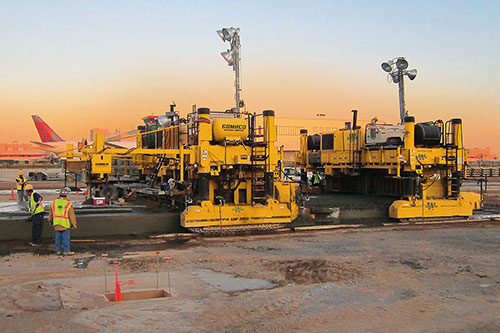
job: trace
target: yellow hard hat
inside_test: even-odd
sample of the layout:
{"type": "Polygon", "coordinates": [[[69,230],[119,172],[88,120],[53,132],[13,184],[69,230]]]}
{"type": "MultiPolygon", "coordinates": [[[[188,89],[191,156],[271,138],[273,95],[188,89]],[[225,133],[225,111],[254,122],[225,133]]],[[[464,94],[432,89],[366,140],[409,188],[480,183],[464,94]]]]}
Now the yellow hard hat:
{"type": "Polygon", "coordinates": [[[34,189],[32,185],[31,184],[27,184],[25,187],[26,192],[27,191],[32,190],[34,189]]]}
{"type": "Polygon", "coordinates": [[[22,176],[23,175],[23,171],[19,171],[19,176],[22,176]]]}

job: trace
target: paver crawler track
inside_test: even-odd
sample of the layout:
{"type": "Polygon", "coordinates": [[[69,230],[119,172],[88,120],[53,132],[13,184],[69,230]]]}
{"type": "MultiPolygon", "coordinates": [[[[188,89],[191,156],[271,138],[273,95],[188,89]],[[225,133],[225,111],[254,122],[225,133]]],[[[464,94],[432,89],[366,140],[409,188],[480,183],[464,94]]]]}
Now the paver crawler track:
{"type": "Polygon", "coordinates": [[[402,222],[410,223],[429,222],[442,222],[442,223],[458,221],[466,221],[470,219],[470,217],[458,216],[451,216],[447,217],[424,217],[412,218],[398,219],[402,222]]]}
{"type": "Polygon", "coordinates": [[[290,224],[284,223],[274,223],[272,224],[261,224],[245,225],[223,226],[217,226],[194,228],[188,228],[188,230],[194,233],[199,234],[207,235],[230,234],[242,232],[252,232],[271,231],[284,228],[290,224]]]}

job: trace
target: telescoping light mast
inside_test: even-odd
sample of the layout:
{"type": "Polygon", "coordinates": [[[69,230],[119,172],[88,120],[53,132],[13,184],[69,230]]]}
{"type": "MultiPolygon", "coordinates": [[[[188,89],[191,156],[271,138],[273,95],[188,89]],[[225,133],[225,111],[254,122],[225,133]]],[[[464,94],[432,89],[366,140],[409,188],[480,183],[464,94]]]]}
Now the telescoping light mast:
{"type": "Polygon", "coordinates": [[[226,60],[229,66],[232,66],[235,73],[235,99],[236,103],[235,112],[240,113],[240,108],[244,106],[244,102],[241,98],[240,75],[240,38],[239,34],[240,28],[236,27],[237,28],[232,27],[228,28],[222,28],[221,30],[217,30],[217,33],[221,38],[224,42],[230,42],[231,48],[224,52],[221,52],[222,57],[226,60]]]}
{"type": "Polygon", "coordinates": [[[388,82],[392,81],[393,82],[399,84],[399,93],[400,115],[400,119],[401,123],[404,123],[404,120],[407,115],[407,111],[405,105],[404,77],[407,76],[411,81],[414,80],[417,74],[417,70],[415,69],[407,70],[409,65],[407,60],[403,57],[398,57],[381,64],[383,70],[388,73],[388,82]]]}

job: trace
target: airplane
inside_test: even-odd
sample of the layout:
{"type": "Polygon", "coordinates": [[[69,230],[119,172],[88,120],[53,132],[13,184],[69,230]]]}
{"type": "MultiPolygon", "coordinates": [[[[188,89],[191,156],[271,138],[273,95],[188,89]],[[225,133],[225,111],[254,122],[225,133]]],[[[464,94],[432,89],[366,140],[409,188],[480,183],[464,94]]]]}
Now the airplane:
{"type": "MultiPolygon", "coordinates": [[[[87,141],[84,139],[81,141],[67,141],[62,139],[40,116],[36,115],[31,115],[41,140],[41,142],[35,141],[30,141],[37,146],[37,148],[47,152],[58,154],[66,151],[66,144],[72,144],[74,148],[77,148],[79,144],[82,145],[82,143],[87,141]]],[[[105,142],[106,145],[115,148],[132,148],[136,146],[136,141],[114,141],[112,142],[105,142]]],[[[110,138],[106,138],[106,139],[110,140],[110,138]]]]}
{"type": "Polygon", "coordinates": [[[33,145],[29,144],[21,143],[14,141],[10,143],[0,143],[0,163],[17,163],[40,162],[50,162],[51,158],[50,154],[38,149],[33,145]]]}
{"type": "Polygon", "coordinates": [[[0,163],[15,164],[15,163],[24,162],[50,162],[50,156],[44,153],[38,153],[32,152],[34,153],[0,153],[0,163]]]}

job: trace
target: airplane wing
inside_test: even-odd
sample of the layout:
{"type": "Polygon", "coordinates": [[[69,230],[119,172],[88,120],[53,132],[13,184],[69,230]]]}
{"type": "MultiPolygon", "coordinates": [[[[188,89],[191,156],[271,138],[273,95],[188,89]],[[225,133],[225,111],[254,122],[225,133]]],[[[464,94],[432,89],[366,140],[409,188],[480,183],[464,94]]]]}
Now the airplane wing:
{"type": "Polygon", "coordinates": [[[58,147],[49,144],[40,142],[32,141],[31,142],[31,143],[41,146],[40,148],[43,149],[43,147],[48,148],[56,148],[58,147]]]}
{"type": "Polygon", "coordinates": [[[128,149],[132,148],[136,146],[136,143],[134,142],[105,142],[105,145],[114,148],[121,148],[128,149]]]}
{"type": "Polygon", "coordinates": [[[135,129],[122,134],[118,134],[109,136],[104,139],[107,141],[112,141],[119,140],[123,137],[128,137],[132,136],[137,135],[138,131],[139,130],[135,129]]]}

